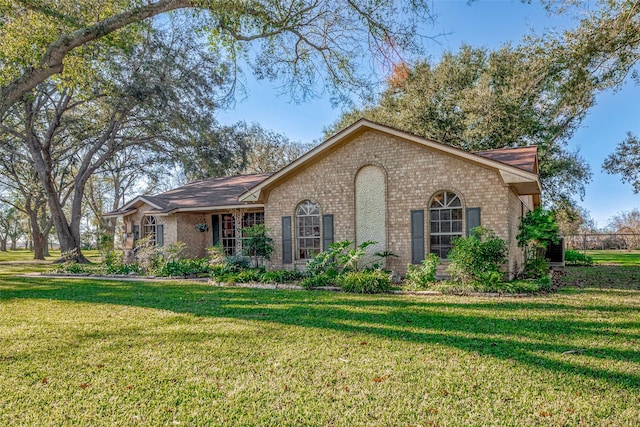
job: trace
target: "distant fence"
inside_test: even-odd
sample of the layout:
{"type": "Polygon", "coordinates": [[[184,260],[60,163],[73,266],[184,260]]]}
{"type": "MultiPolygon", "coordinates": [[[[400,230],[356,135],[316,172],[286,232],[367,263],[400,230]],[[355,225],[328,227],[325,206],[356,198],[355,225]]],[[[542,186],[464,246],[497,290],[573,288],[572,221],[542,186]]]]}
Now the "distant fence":
{"type": "Polygon", "coordinates": [[[626,250],[635,249],[640,249],[640,234],[624,233],[595,233],[591,234],[564,235],[565,248],[576,250],[593,250],[622,249],[626,250]]]}

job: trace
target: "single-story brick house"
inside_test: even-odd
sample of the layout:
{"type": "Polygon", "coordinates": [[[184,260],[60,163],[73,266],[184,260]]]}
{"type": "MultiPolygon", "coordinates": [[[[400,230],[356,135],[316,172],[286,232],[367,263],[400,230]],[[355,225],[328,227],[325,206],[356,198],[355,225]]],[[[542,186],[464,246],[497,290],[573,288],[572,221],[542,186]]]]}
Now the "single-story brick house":
{"type": "Polygon", "coordinates": [[[274,251],[269,268],[303,269],[308,259],[334,241],[349,240],[358,243],[372,239],[378,243],[368,248],[370,253],[389,251],[398,256],[386,259],[388,269],[404,274],[408,263],[419,263],[429,251],[446,258],[453,237],[466,235],[472,227],[481,225],[493,230],[509,244],[508,271],[512,274],[521,270],[524,262],[522,250],[517,247],[515,236],[522,216],[539,205],[541,192],[536,147],[502,149],[472,153],[362,119],[338,133],[274,174],[246,175],[203,180],[153,196],[138,196],[120,209],[104,216],[123,217],[126,255],[131,257],[135,239],[150,235],[158,245],[181,241],[186,244],[191,256],[204,256],[206,247],[220,243],[228,255],[241,253],[242,243],[241,228],[257,223],[265,223],[274,241],[274,251]]]}

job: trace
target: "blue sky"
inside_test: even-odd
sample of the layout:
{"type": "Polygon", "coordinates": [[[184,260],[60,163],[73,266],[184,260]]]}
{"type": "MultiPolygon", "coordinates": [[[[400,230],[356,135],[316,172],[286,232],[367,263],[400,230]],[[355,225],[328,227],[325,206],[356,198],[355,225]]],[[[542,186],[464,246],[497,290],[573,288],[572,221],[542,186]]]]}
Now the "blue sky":
{"type": "MultiPolygon", "coordinates": [[[[630,184],[621,184],[620,176],[603,173],[601,167],[603,160],[614,150],[617,143],[625,138],[627,130],[640,135],[640,109],[637,104],[640,99],[640,87],[629,81],[618,93],[603,93],[598,96],[596,105],[590,112],[570,142],[570,147],[578,150],[591,166],[593,174],[592,182],[586,187],[586,197],[580,204],[589,211],[599,227],[605,227],[614,214],[640,207],[640,195],[633,194],[630,184]]],[[[423,35],[439,35],[435,41],[426,42],[426,55],[436,61],[444,50],[456,51],[462,43],[492,48],[509,41],[516,43],[531,30],[542,36],[552,29],[560,29],[574,24],[567,18],[549,16],[539,4],[524,4],[520,1],[496,0],[480,0],[469,4],[465,1],[433,1],[432,10],[436,15],[436,24],[424,26],[423,35]]],[[[246,98],[238,99],[234,108],[219,114],[219,120],[227,125],[240,120],[260,123],[263,127],[285,134],[292,140],[310,142],[322,139],[324,128],[334,122],[341,114],[340,108],[332,108],[328,98],[315,99],[301,104],[294,104],[286,95],[279,95],[278,83],[256,82],[247,73],[246,98]]]]}

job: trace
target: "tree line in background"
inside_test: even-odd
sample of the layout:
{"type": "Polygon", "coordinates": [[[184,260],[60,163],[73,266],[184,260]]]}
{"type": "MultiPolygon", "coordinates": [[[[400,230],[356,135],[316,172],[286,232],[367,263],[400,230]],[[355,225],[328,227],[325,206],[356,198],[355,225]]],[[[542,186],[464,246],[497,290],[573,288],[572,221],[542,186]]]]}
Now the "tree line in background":
{"type": "MultiPolygon", "coordinates": [[[[43,258],[49,233],[55,232],[63,252],[82,248],[82,229],[90,216],[107,241],[114,238],[116,222],[102,219],[100,213],[120,207],[131,192],[160,191],[168,170],[175,170],[187,181],[229,174],[274,171],[309,148],[256,125],[222,126],[216,122],[215,113],[232,101],[242,78],[241,63],[260,78],[283,81],[282,90],[298,101],[325,90],[338,102],[353,92],[370,96],[368,80],[360,65],[365,52],[395,66],[380,97],[364,106],[347,112],[328,132],[333,133],[361,116],[471,151],[531,145],[539,146],[541,178],[547,199],[567,228],[589,227],[588,215],[576,204],[592,174],[580,153],[569,151],[566,145],[601,91],[620,88],[632,73],[640,55],[640,3],[626,0],[602,2],[598,9],[585,14],[576,28],[543,37],[529,36],[517,45],[505,45],[495,51],[468,46],[444,55],[438,63],[406,59],[420,50],[417,25],[431,19],[427,2],[349,1],[340,9],[331,0],[301,1],[194,2],[186,0],[162,0],[151,2],[84,2],[80,5],[46,1],[0,0],[2,39],[0,43],[0,195],[4,211],[23,217],[37,258],[43,258]],[[189,10],[150,21],[145,19],[171,10],[189,10]]],[[[612,173],[619,173],[638,190],[638,139],[630,133],[603,166],[612,173]]],[[[549,11],[567,13],[577,7],[573,2],[548,1],[549,11]]]]}

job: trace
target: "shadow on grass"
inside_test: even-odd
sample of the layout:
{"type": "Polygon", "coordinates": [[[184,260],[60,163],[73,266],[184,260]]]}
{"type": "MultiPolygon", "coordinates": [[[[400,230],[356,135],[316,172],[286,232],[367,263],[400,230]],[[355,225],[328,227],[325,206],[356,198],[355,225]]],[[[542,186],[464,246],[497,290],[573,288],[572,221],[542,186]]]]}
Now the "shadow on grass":
{"type": "Polygon", "coordinates": [[[444,302],[440,299],[418,299],[389,296],[364,296],[318,292],[261,290],[238,288],[219,288],[204,284],[165,282],[120,282],[80,279],[54,279],[6,277],[0,283],[0,301],[31,298],[133,306],[166,310],[191,315],[270,322],[303,327],[375,335],[389,339],[446,346],[506,360],[513,360],[551,371],[601,380],[626,388],[640,389],[640,352],[622,349],[608,344],[640,340],[637,308],[616,305],[614,310],[606,306],[588,306],[583,309],[603,312],[596,322],[575,315],[584,307],[529,299],[488,301],[464,299],[459,302],[444,302]],[[586,366],[581,356],[600,361],[596,366],[586,366]],[[625,372],[613,369],[616,362],[624,363],[625,372]],[[563,315],[562,311],[570,311],[574,317],[563,315]]]}
{"type": "Polygon", "coordinates": [[[628,290],[640,291],[640,266],[605,266],[599,265],[591,267],[566,267],[562,280],[567,286],[576,286],[580,288],[609,289],[628,290]]]}

